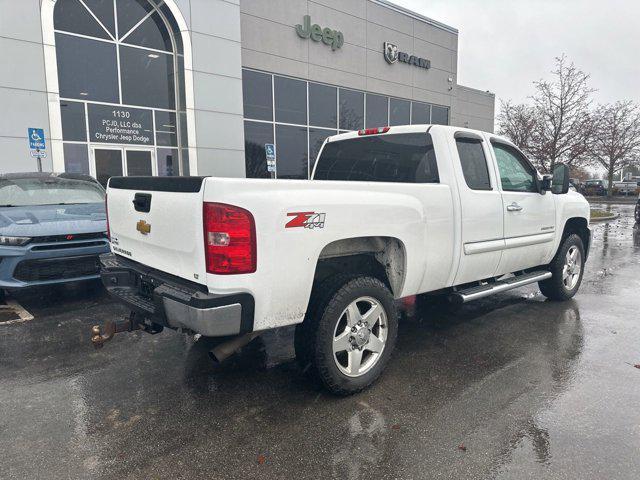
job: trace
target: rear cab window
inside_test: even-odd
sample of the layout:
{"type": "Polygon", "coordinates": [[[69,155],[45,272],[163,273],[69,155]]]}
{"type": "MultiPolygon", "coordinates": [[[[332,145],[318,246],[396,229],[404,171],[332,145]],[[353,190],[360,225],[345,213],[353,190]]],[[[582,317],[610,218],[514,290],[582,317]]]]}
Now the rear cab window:
{"type": "Polygon", "coordinates": [[[483,143],[481,138],[475,138],[470,136],[456,135],[455,141],[465,182],[470,189],[475,190],[492,190],[489,174],[487,160],[484,151],[483,143]]]}
{"type": "Polygon", "coordinates": [[[314,180],[358,181],[404,183],[440,183],[433,144],[430,133],[420,133],[387,134],[360,137],[326,143],[319,157],[314,174],[314,180]]]}

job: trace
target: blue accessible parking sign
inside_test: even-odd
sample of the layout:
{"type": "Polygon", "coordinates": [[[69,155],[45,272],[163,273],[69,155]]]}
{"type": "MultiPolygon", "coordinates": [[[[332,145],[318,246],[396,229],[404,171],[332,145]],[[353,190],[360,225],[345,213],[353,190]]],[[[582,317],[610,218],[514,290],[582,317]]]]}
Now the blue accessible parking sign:
{"type": "Polygon", "coordinates": [[[265,144],[265,150],[267,165],[267,172],[276,172],[276,148],[274,144],[267,143],[269,144],[265,144]]]}
{"type": "Polygon", "coordinates": [[[44,130],[40,128],[28,128],[29,146],[30,150],[42,150],[46,149],[46,146],[44,134],[44,130]]]}

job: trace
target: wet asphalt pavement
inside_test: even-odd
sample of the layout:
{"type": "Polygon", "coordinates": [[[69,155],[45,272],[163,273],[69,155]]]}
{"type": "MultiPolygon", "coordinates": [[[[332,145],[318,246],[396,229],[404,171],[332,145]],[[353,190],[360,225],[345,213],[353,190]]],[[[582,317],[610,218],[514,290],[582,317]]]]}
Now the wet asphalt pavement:
{"type": "Polygon", "coordinates": [[[633,229],[633,206],[604,206],[622,213],[618,221],[593,225],[593,244],[581,290],[574,300],[564,303],[547,302],[534,285],[473,303],[456,311],[442,306],[401,320],[397,350],[381,380],[370,389],[350,398],[335,398],[307,381],[293,361],[292,329],[269,332],[218,368],[207,359],[207,344],[169,331],[155,336],[139,333],[121,335],[99,352],[89,344],[90,325],[126,312],[104,295],[98,285],[40,291],[16,297],[36,318],[28,322],[0,326],[0,479],[253,478],[362,478],[637,479],[640,475],[640,370],[632,365],[640,363],[640,231],[633,229]]]}

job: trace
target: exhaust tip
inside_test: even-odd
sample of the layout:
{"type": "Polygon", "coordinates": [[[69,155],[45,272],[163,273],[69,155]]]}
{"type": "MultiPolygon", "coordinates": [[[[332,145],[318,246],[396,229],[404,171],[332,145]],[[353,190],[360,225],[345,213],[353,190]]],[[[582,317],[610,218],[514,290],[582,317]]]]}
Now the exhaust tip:
{"type": "Polygon", "coordinates": [[[243,335],[239,335],[221,343],[209,350],[208,354],[209,356],[215,364],[219,364],[248,344],[260,334],[260,332],[251,332],[243,335]]]}
{"type": "Polygon", "coordinates": [[[212,362],[216,365],[220,365],[225,359],[225,358],[220,359],[214,352],[215,351],[210,351],[209,350],[208,355],[212,362]]]}

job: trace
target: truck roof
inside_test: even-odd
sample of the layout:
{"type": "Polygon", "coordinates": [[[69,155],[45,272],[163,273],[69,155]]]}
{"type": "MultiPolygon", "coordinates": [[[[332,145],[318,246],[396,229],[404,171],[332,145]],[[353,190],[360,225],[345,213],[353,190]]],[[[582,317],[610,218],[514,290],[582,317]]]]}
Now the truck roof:
{"type": "MultiPolygon", "coordinates": [[[[489,132],[461,127],[444,125],[424,124],[417,124],[415,125],[411,125],[391,126],[386,134],[422,133],[422,132],[438,130],[456,132],[466,132],[478,134],[488,134],[507,143],[512,144],[510,140],[505,137],[489,132]]],[[[339,134],[328,137],[327,142],[332,142],[345,140],[359,137],[362,130],[357,130],[339,134]]],[[[381,128],[388,128],[386,127],[378,127],[381,128]]]]}

